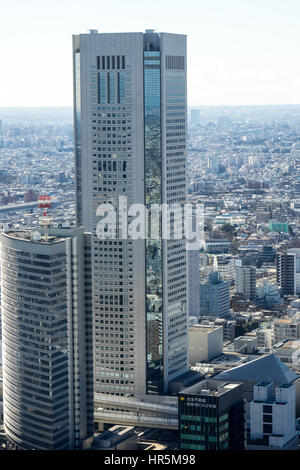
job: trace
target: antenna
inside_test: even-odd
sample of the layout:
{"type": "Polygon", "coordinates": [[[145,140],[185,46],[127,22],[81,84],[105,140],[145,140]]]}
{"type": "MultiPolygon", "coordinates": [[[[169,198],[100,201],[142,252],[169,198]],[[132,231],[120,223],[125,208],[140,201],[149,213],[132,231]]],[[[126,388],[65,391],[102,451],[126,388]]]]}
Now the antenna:
{"type": "Polygon", "coordinates": [[[38,208],[42,208],[44,210],[43,212],[43,216],[39,218],[39,223],[41,227],[43,227],[45,235],[45,240],[48,241],[48,232],[51,225],[52,218],[48,217],[47,214],[47,209],[51,207],[51,202],[50,204],[51,197],[47,195],[40,195],[42,196],[38,196],[38,208]]]}

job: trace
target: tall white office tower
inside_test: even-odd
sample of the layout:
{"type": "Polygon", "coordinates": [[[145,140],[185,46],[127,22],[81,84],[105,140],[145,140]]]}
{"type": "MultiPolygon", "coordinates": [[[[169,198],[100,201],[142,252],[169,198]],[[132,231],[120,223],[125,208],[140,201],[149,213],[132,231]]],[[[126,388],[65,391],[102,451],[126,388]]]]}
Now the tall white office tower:
{"type": "Polygon", "coordinates": [[[47,240],[37,232],[10,232],[1,234],[1,255],[3,382],[4,414],[4,426],[9,449],[28,449],[49,450],[78,449],[87,447],[93,436],[93,367],[91,289],[90,259],[91,253],[91,235],[83,233],[82,229],[51,230],[47,240]]]}
{"type": "Polygon", "coordinates": [[[188,364],[186,293],[186,253],[184,240],[141,239],[135,240],[126,235],[126,216],[122,230],[117,226],[116,238],[98,239],[96,230],[100,217],[96,215],[97,206],[109,203],[118,208],[119,196],[126,196],[128,208],[134,203],[145,204],[149,210],[150,204],[175,203],[183,205],[186,201],[186,37],[182,35],[159,33],[149,30],[144,33],[99,34],[93,29],[90,34],[74,35],[73,40],[74,74],[74,102],[77,223],[93,233],[92,258],[95,368],[95,391],[123,396],[139,396],[165,393],[171,380],[187,370],[188,364]]]}

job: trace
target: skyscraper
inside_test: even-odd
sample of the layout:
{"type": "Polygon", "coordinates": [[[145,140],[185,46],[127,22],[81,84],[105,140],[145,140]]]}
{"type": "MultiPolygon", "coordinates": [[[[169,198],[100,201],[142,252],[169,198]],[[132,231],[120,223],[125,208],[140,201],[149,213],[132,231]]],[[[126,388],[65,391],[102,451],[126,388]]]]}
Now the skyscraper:
{"type": "Polygon", "coordinates": [[[48,240],[36,233],[24,232],[1,233],[2,307],[3,380],[4,416],[4,426],[8,439],[8,449],[36,449],[45,450],[78,449],[88,446],[88,441],[93,435],[93,362],[92,329],[90,258],[91,254],[91,235],[83,233],[82,229],[56,230],[51,231],[48,240]]]}
{"type": "Polygon", "coordinates": [[[186,297],[186,253],[184,240],[148,239],[134,240],[126,236],[126,228],[117,228],[115,237],[104,239],[97,238],[97,224],[100,220],[96,213],[99,204],[111,204],[118,209],[118,217],[123,217],[118,204],[120,196],[126,197],[127,205],[144,204],[149,210],[151,204],[186,204],[186,37],[182,35],[159,33],[151,30],[141,33],[100,34],[92,29],[89,34],[75,35],[73,39],[74,83],[75,158],[76,170],[76,211],[77,223],[93,234],[92,254],[95,370],[95,391],[117,395],[139,396],[165,393],[171,380],[187,370],[188,362],[186,297]]]}

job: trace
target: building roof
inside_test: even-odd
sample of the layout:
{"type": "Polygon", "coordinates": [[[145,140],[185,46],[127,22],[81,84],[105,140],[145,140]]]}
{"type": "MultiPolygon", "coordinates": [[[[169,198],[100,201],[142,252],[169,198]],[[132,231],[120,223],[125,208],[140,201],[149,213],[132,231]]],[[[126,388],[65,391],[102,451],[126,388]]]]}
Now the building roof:
{"type": "Polygon", "coordinates": [[[180,394],[185,395],[190,395],[211,396],[219,396],[228,392],[236,388],[241,386],[241,384],[227,382],[225,381],[210,379],[205,379],[193,385],[180,391],[180,394]]]}
{"type": "Polygon", "coordinates": [[[269,354],[258,358],[252,361],[223,372],[218,373],[214,378],[218,379],[239,381],[256,382],[265,382],[267,381],[277,383],[292,383],[299,377],[291,369],[273,354],[269,354]]]}
{"type": "Polygon", "coordinates": [[[218,325],[214,326],[208,325],[194,325],[189,327],[189,331],[191,332],[202,333],[209,333],[216,330],[219,330],[224,327],[218,325]]]}

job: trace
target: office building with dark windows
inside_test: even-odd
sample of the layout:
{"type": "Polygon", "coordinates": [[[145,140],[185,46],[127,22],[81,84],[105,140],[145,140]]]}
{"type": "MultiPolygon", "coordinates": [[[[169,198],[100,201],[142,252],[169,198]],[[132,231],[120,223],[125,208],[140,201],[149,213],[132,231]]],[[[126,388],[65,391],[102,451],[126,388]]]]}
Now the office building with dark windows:
{"type": "Polygon", "coordinates": [[[245,430],[245,424],[244,403],[242,390],[244,385],[240,384],[210,379],[206,379],[181,391],[178,397],[179,441],[179,450],[244,450],[246,437],[245,430]]]}
{"type": "Polygon", "coordinates": [[[144,33],[100,33],[91,29],[90,34],[73,35],[75,148],[76,208],[77,223],[93,234],[92,259],[95,371],[95,392],[127,397],[163,394],[167,392],[169,382],[188,370],[188,339],[186,297],[186,251],[184,239],[163,239],[160,231],[159,237],[132,239],[127,231],[127,207],[129,212],[128,223],[134,218],[129,209],[134,204],[144,205],[150,214],[150,205],[163,203],[184,205],[186,201],[186,128],[187,124],[186,95],[186,36],[148,31],[144,33]],[[115,229],[107,233],[107,237],[99,237],[97,226],[101,219],[96,210],[104,204],[117,208],[117,223],[115,229]],[[120,197],[127,206],[126,211],[120,204],[120,197]]]}
{"type": "Polygon", "coordinates": [[[88,447],[93,436],[93,349],[90,264],[91,248],[91,236],[79,229],[53,229],[46,237],[37,232],[16,231],[1,234],[1,260],[3,374],[4,428],[7,436],[9,449],[32,449],[45,450],[80,449],[88,447]]]}

